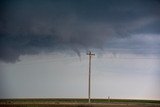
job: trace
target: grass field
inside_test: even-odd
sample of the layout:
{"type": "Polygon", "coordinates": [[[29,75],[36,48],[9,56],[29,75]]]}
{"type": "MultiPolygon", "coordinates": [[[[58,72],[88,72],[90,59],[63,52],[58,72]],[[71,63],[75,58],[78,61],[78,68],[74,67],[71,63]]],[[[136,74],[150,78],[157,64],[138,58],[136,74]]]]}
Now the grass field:
{"type": "Polygon", "coordinates": [[[88,103],[88,99],[72,99],[66,98],[61,99],[59,98],[55,99],[49,98],[51,99],[40,99],[36,98],[38,99],[0,99],[0,107],[160,107],[160,100],[142,100],[124,99],[92,99],[90,104],[88,103]]]}

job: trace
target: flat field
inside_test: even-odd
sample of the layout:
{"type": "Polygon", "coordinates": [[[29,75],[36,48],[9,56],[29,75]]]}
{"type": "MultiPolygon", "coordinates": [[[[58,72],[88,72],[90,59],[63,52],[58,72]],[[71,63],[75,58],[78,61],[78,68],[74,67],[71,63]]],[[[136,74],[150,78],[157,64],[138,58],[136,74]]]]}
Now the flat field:
{"type": "Polygon", "coordinates": [[[0,107],[160,107],[160,100],[142,100],[124,99],[93,99],[92,98],[91,103],[90,102],[89,104],[87,99],[75,99],[65,98],[61,99],[59,98],[55,99],[51,98],[41,99],[38,98],[34,99],[0,99],[0,107]]]}

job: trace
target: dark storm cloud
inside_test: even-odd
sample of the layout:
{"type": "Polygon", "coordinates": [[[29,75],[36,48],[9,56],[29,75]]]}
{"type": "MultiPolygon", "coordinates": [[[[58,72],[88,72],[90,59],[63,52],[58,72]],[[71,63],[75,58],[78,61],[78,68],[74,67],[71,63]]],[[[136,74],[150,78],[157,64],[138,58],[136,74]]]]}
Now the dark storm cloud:
{"type": "MultiPolygon", "coordinates": [[[[160,34],[160,2],[155,0],[120,0],[122,1],[114,0],[51,0],[47,0],[43,1],[39,0],[5,0],[0,2],[0,60],[7,62],[14,62],[19,60],[19,56],[24,55],[37,54],[41,52],[50,52],[71,49],[80,55],[80,50],[83,49],[87,50],[90,48],[95,48],[100,49],[106,47],[106,44],[113,40],[114,42],[120,38],[127,38],[135,34],[141,33],[160,34]]],[[[112,47],[111,43],[109,47],[112,47]]],[[[126,47],[126,43],[124,46],[126,47]]]]}

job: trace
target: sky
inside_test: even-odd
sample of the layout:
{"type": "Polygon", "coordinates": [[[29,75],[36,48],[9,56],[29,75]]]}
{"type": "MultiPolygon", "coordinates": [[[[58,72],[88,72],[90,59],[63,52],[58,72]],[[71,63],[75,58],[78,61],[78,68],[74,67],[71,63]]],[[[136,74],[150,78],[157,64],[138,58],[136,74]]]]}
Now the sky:
{"type": "Polygon", "coordinates": [[[0,98],[88,98],[88,59],[87,52],[91,51],[96,55],[92,57],[91,86],[91,98],[107,98],[109,95],[111,98],[144,99],[156,99],[160,100],[160,66],[160,4],[160,0],[1,0],[0,3],[0,98]]]}

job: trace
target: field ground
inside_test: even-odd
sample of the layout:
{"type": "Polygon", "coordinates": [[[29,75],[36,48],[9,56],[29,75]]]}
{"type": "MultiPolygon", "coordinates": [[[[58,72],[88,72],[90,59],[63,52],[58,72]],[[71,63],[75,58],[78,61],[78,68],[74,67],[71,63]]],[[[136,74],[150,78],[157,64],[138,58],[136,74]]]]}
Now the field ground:
{"type": "Polygon", "coordinates": [[[59,98],[55,99],[49,98],[44,99],[40,99],[36,98],[38,99],[0,99],[0,107],[160,107],[160,100],[142,100],[124,99],[92,99],[90,104],[89,104],[87,99],[71,99],[65,98],[61,99],[59,98]]]}

